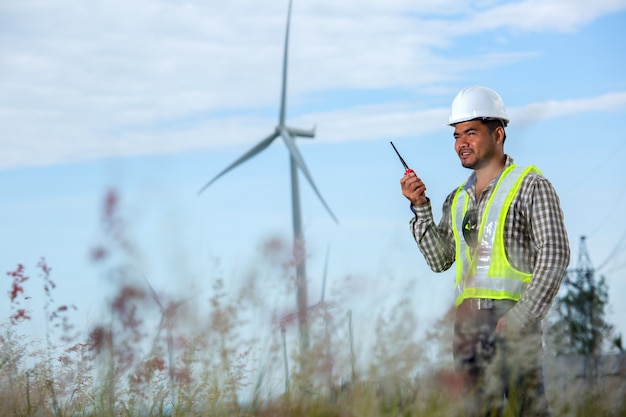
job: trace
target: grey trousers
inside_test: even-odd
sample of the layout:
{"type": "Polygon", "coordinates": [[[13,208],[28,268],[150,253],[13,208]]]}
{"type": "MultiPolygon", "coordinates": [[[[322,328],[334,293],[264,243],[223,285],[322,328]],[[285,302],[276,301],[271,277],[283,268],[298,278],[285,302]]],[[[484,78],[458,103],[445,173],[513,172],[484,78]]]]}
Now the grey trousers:
{"type": "Polygon", "coordinates": [[[464,408],[467,417],[498,417],[504,414],[505,407],[509,409],[509,415],[529,417],[539,417],[550,416],[544,389],[542,366],[543,349],[541,323],[536,323],[521,334],[499,337],[495,331],[497,321],[513,307],[516,302],[507,300],[494,300],[492,308],[476,310],[467,300],[457,308],[454,327],[453,352],[456,370],[464,381],[464,408]]]}

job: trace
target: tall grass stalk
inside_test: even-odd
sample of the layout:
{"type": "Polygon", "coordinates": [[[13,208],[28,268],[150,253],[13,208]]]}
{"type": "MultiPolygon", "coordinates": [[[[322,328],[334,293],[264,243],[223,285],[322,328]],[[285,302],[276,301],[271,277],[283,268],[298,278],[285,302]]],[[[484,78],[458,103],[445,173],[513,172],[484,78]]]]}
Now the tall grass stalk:
{"type": "MultiPolygon", "coordinates": [[[[241,288],[229,293],[224,286],[238,277],[224,277],[219,271],[210,271],[202,280],[212,284],[209,299],[175,299],[158,291],[136,267],[141,253],[124,230],[117,193],[107,194],[103,216],[105,242],[92,252],[95,261],[115,290],[105,304],[106,315],[90,327],[83,341],[70,321],[69,307],[55,305],[51,270],[42,258],[38,266],[49,295],[44,309],[48,327],[44,348],[27,336],[23,324],[32,314],[21,303],[27,297],[23,285],[29,278],[23,265],[9,273],[11,313],[0,325],[0,416],[88,417],[209,416],[262,417],[281,416],[334,417],[461,416],[461,385],[452,368],[450,351],[453,311],[449,312],[421,337],[417,337],[424,324],[419,321],[409,295],[388,309],[365,316],[343,308],[340,294],[331,294],[309,308],[310,347],[304,354],[298,350],[298,335],[293,314],[279,314],[271,301],[259,295],[267,277],[284,282],[286,291],[294,289],[293,260],[279,251],[290,245],[274,241],[264,245],[264,258],[276,260],[271,269],[250,273],[241,288]]],[[[550,392],[554,416],[626,416],[623,381],[589,391],[574,386],[567,392],[550,392]]]]}

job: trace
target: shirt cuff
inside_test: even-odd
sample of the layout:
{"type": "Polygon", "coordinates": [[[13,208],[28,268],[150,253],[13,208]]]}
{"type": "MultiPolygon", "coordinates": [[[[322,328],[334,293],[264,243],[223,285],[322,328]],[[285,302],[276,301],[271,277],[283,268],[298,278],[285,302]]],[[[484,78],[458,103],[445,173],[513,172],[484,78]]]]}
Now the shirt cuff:
{"type": "Polygon", "coordinates": [[[416,206],[414,206],[411,202],[410,205],[410,209],[415,216],[417,217],[421,217],[429,215],[431,211],[431,208],[430,199],[427,198],[427,203],[422,205],[416,206]]]}

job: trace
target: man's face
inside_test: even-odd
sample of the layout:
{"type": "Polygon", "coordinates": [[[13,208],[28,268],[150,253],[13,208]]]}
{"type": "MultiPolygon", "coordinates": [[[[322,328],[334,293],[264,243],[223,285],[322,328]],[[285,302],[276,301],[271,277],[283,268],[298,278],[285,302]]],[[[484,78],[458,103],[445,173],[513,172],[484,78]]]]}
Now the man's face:
{"type": "Polygon", "coordinates": [[[470,169],[478,169],[485,166],[496,158],[500,156],[498,152],[498,142],[501,142],[499,131],[500,129],[490,132],[489,127],[480,121],[475,120],[459,123],[454,126],[455,150],[463,166],[470,169]]]}

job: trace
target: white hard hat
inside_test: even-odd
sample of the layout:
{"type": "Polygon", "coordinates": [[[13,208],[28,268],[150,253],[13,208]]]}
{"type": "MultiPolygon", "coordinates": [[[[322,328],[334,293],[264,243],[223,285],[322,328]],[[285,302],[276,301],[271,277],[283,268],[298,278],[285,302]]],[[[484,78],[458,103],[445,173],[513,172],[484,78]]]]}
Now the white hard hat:
{"type": "Polygon", "coordinates": [[[502,120],[505,126],[510,122],[505,110],[502,98],[492,89],[482,86],[471,86],[463,89],[457,94],[452,103],[449,118],[449,125],[451,126],[457,123],[463,122],[475,119],[497,119],[502,120]]]}

